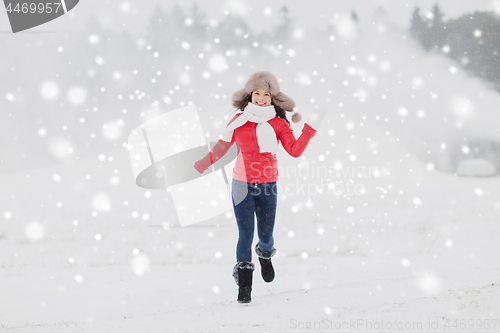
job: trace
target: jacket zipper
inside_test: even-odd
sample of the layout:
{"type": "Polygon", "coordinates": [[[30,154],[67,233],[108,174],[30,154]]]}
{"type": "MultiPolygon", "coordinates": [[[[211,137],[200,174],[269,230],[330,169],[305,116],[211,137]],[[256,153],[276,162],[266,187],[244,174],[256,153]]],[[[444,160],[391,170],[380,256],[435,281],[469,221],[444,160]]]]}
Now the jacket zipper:
{"type": "MultiPolygon", "coordinates": [[[[256,128],[258,124],[256,124],[254,133],[254,137],[252,141],[252,145],[253,159],[252,170],[253,170],[255,163],[255,150],[256,132],[256,128]]],[[[254,179],[254,186],[257,187],[257,178],[256,180],[255,175],[253,175],[254,179]]]]}

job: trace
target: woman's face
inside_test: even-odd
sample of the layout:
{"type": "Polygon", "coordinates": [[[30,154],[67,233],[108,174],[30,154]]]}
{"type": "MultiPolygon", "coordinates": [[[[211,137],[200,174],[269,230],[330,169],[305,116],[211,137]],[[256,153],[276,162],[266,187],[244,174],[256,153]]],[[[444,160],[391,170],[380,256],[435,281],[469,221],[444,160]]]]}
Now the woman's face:
{"type": "Polygon", "coordinates": [[[271,94],[267,91],[263,89],[255,89],[252,93],[252,103],[259,106],[269,106],[271,103],[271,94]]]}

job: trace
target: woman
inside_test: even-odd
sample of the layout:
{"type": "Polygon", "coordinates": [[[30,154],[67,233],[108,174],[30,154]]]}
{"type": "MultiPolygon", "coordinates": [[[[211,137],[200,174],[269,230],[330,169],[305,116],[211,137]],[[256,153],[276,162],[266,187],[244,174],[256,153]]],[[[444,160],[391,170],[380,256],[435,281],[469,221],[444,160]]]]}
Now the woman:
{"type": "MultiPolygon", "coordinates": [[[[259,241],[254,248],[261,265],[261,273],[265,283],[273,281],[275,273],[270,259],[275,253],[273,233],[277,203],[277,183],[278,175],[276,155],[279,141],[291,156],[298,157],[302,154],[310,140],[316,134],[316,129],[325,113],[326,109],[316,110],[305,124],[300,137],[295,139],[285,114],[286,110],[291,113],[295,106],[294,101],[280,90],[277,78],[269,72],[261,71],[253,74],[243,88],[232,95],[233,106],[237,108],[237,112],[229,122],[220,140],[204,158],[196,162],[194,166],[201,174],[211,165],[224,156],[234,142],[237,146],[238,153],[232,177],[232,198],[235,215],[239,231],[239,237],[236,250],[236,264],[233,269],[233,276],[239,288],[238,302],[247,303],[251,301],[252,278],[254,267],[251,248],[254,232],[254,212],[257,218],[257,229],[259,241]]],[[[292,122],[299,122],[301,118],[300,114],[293,113],[292,122]]]]}

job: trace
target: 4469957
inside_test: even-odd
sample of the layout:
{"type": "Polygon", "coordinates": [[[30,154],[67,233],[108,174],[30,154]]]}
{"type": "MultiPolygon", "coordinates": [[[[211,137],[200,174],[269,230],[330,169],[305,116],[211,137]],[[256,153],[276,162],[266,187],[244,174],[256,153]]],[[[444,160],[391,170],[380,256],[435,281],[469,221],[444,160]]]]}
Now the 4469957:
{"type": "Polygon", "coordinates": [[[61,7],[61,3],[37,3],[39,4],[33,3],[17,3],[13,9],[10,2],[6,8],[8,13],[16,12],[19,13],[29,13],[27,12],[34,13],[36,12],[41,13],[53,13],[51,12],[57,13],[61,7]]]}
{"type": "Polygon", "coordinates": [[[448,329],[457,329],[455,330],[466,329],[470,330],[473,329],[494,329],[498,326],[499,319],[461,319],[456,319],[454,320],[445,320],[444,327],[448,329]]]}

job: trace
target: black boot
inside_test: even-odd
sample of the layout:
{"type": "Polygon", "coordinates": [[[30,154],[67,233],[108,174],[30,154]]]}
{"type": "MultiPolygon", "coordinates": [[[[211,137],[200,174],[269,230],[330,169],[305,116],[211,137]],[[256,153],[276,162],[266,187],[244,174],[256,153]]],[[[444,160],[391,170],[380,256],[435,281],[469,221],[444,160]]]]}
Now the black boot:
{"type": "Polygon", "coordinates": [[[252,281],[252,277],[254,268],[254,264],[250,262],[246,261],[240,261],[234,266],[233,271],[233,276],[236,283],[239,287],[237,300],[241,303],[247,303],[251,302],[252,281]]]}
{"type": "Polygon", "coordinates": [[[265,282],[269,283],[273,281],[275,276],[275,272],[273,266],[272,267],[271,257],[276,253],[276,249],[273,247],[272,251],[265,252],[267,251],[262,251],[258,246],[258,244],[256,244],[255,249],[255,251],[259,258],[259,260],[261,267],[261,273],[263,278],[265,282]]]}

